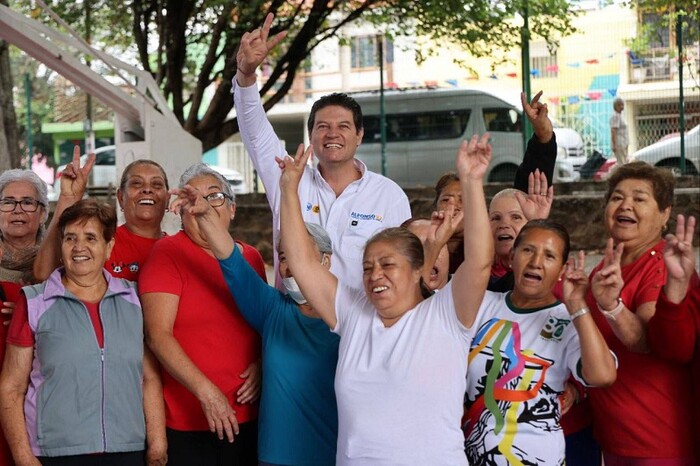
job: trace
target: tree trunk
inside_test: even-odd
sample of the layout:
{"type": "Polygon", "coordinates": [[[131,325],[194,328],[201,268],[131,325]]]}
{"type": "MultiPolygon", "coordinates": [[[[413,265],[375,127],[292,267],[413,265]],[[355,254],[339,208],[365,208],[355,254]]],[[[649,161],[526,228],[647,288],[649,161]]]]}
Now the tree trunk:
{"type": "MultiPolygon", "coordinates": [[[[13,95],[13,83],[10,66],[9,45],[6,41],[0,41],[0,173],[11,168],[16,168],[20,166],[20,161],[18,127],[16,115],[14,108],[13,95]]],[[[6,0],[0,0],[3,4],[7,4],[6,0]]]]}

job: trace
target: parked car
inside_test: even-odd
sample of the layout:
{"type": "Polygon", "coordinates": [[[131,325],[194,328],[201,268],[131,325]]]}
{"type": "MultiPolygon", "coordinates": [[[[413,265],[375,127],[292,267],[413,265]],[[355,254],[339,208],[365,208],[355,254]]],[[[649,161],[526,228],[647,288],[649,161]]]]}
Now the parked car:
{"type": "MultiPolygon", "coordinates": [[[[88,180],[88,187],[106,187],[110,185],[118,187],[119,180],[117,180],[115,161],[115,146],[111,145],[95,149],[96,160],[88,180]]],[[[241,173],[235,170],[224,167],[210,165],[210,167],[222,175],[228,181],[232,188],[234,194],[245,194],[249,192],[248,188],[241,173]]],[[[58,168],[53,188],[53,192],[48,201],[55,201],[60,193],[60,176],[67,165],[63,165],[58,168]]],[[[87,159],[87,154],[81,155],[81,166],[84,165],[87,159]]]]}
{"type": "MultiPolygon", "coordinates": [[[[464,89],[418,90],[390,91],[385,94],[386,132],[386,175],[404,188],[432,186],[439,177],[446,172],[454,169],[454,153],[461,139],[469,139],[474,134],[490,133],[493,151],[491,163],[486,174],[486,179],[491,182],[511,182],[523,157],[522,112],[516,105],[484,91],[464,89]]],[[[363,93],[354,96],[363,109],[364,138],[356,153],[358,158],[365,162],[370,170],[381,173],[380,142],[380,106],[378,93],[363,93]]],[[[568,150],[560,152],[555,169],[554,180],[560,182],[576,181],[580,177],[569,157],[567,142],[583,147],[580,137],[572,137],[573,130],[559,127],[556,131],[558,144],[568,150]]]]}
{"type": "MultiPolygon", "coordinates": [[[[676,175],[680,175],[680,134],[673,137],[665,137],[655,143],[641,149],[636,152],[631,156],[631,160],[643,161],[652,165],[659,167],[666,167],[671,169],[676,175]]],[[[685,133],[685,141],[686,170],[688,174],[697,175],[700,173],[700,125],[698,125],[685,133]]]]}
{"type": "Polygon", "coordinates": [[[575,171],[579,172],[587,160],[584,148],[583,139],[579,133],[573,129],[564,126],[556,120],[552,121],[557,143],[557,161],[566,161],[571,163],[575,171]]]}

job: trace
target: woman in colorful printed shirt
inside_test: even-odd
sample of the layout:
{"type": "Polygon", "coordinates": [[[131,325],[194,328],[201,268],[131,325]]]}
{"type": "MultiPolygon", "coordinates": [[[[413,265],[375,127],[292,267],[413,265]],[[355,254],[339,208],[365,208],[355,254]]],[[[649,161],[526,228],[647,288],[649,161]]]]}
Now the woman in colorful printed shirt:
{"type": "MultiPolygon", "coordinates": [[[[615,361],[594,322],[584,300],[588,284],[583,268],[584,254],[579,252],[578,260],[567,260],[569,252],[569,238],[565,228],[549,220],[533,220],[522,228],[514,243],[511,257],[514,279],[514,290],[507,293],[487,292],[481,305],[473,330],[475,334],[471,345],[467,377],[467,411],[464,424],[467,456],[471,465],[514,465],[525,464],[558,465],[563,464],[565,451],[564,436],[560,426],[559,397],[570,374],[586,385],[606,386],[614,382],[616,373],[615,361]],[[552,289],[564,274],[564,304],[555,299],[552,289]]],[[[620,257],[609,246],[608,260],[612,265],[620,257]]],[[[606,287],[606,282],[593,282],[592,287],[606,287]]]]}

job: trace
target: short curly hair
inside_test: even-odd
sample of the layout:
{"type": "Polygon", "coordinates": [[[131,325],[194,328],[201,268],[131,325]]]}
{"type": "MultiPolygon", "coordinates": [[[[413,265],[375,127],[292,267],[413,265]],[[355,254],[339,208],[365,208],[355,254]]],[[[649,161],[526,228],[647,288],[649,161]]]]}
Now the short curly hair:
{"type": "Polygon", "coordinates": [[[655,167],[640,161],[637,161],[619,166],[613,172],[607,181],[607,192],[605,196],[605,201],[607,203],[618,184],[624,180],[629,179],[645,180],[651,183],[653,190],[653,194],[660,210],[664,210],[673,205],[674,192],[675,186],[675,179],[671,171],[665,168],[655,167]]]}

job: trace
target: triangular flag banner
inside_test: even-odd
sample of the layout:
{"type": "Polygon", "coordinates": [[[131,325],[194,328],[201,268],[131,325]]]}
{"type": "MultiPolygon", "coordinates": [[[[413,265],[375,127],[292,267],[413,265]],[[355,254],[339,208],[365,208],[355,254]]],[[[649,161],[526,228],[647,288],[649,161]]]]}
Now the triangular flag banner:
{"type": "Polygon", "coordinates": [[[602,96],[602,92],[598,91],[589,91],[587,94],[590,100],[600,100],[602,96]]]}
{"type": "Polygon", "coordinates": [[[587,62],[585,63],[590,64],[599,64],[599,60],[597,59],[590,59],[585,61],[587,62]]]}
{"type": "Polygon", "coordinates": [[[558,97],[552,97],[548,99],[549,102],[555,105],[559,105],[560,101],[560,98],[558,97]]]}
{"type": "Polygon", "coordinates": [[[505,74],[509,77],[514,78],[518,77],[517,76],[517,73],[513,72],[505,74]]]}
{"type": "Polygon", "coordinates": [[[575,68],[579,68],[581,66],[580,62],[575,62],[573,63],[568,63],[567,66],[575,68]]]}
{"type": "Polygon", "coordinates": [[[530,72],[531,76],[535,77],[539,77],[540,76],[540,72],[539,69],[532,69],[530,72]]]}
{"type": "Polygon", "coordinates": [[[449,79],[445,81],[453,87],[457,87],[458,85],[458,81],[455,79],[449,79]]]}
{"type": "Polygon", "coordinates": [[[608,93],[609,92],[611,96],[615,97],[617,92],[617,90],[613,88],[609,89],[608,88],[608,93]]]}
{"type": "Polygon", "coordinates": [[[568,99],[568,103],[571,104],[575,104],[579,102],[580,100],[579,96],[569,96],[568,99]]]}
{"type": "Polygon", "coordinates": [[[551,73],[557,73],[559,69],[558,66],[559,65],[548,65],[547,67],[546,65],[545,71],[551,73]]]}
{"type": "Polygon", "coordinates": [[[498,78],[498,77],[495,73],[493,74],[492,74],[488,77],[495,80],[499,79],[498,78]]]}

